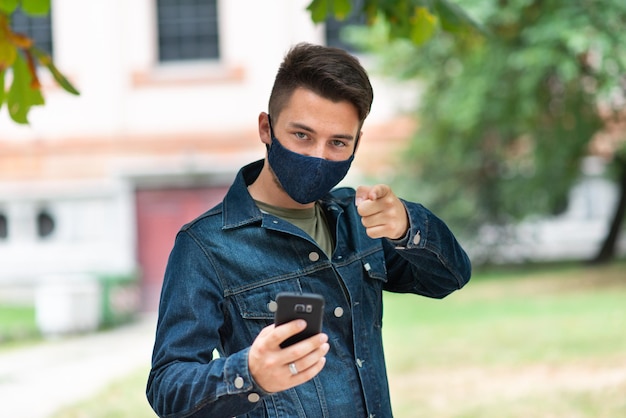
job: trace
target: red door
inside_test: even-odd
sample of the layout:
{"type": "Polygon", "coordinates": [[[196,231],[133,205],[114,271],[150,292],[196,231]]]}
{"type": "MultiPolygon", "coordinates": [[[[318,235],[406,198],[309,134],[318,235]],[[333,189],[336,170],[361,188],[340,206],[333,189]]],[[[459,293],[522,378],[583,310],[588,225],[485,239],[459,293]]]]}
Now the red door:
{"type": "Polygon", "coordinates": [[[137,238],[137,255],[141,273],[142,308],[146,311],[153,311],[157,309],[165,268],[175,237],[181,226],[197,217],[221,201],[227,190],[227,187],[181,188],[136,190],[137,238]]]}

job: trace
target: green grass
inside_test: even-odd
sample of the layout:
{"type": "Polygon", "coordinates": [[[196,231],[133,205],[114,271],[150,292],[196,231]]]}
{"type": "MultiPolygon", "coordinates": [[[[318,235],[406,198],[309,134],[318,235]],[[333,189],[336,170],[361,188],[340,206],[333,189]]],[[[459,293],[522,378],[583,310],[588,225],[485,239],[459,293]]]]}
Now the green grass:
{"type": "Polygon", "coordinates": [[[50,418],[121,418],[125,417],[132,418],[152,418],[156,417],[146,399],[145,392],[146,380],[149,372],[149,368],[142,368],[137,370],[128,376],[109,385],[97,396],[74,405],[69,406],[58,411],[50,418]]]}
{"type": "MultiPolygon", "coordinates": [[[[395,416],[401,418],[426,417],[484,418],[551,417],[601,418],[626,417],[626,268],[626,263],[617,263],[611,266],[588,268],[570,265],[547,268],[477,274],[465,288],[442,300],[395,294],[385,294],[384,333],[386,354],[395,416]]],[[[144,395],[147,370],[143,369],[113,384],[97,396],[59,412],[54,418],[103,417],[153,417],[144,395]]]]}
{"type": "Polygon", "coordinates": [[[477,277],[464,289],[443,300],[417,299],[409,295],[385,295],[384,331],[386,352],[395,414],[400,417],[434,416],[438,417],[626,417],[626,269],[626,265],[620,263],[609,267],[593,268],[571,267],[504,274],[500,280],[492,274],[477,277]]]}
{"type": "Polygon", "coordinates": [[[590,355],[607,355],[626,352],[626,338],[616,330],[626,329],[626,282],[622,290],[597,290],[586,294],[568,293],[528,295],[512,294],[496,299],[476,299],[471,296],[494,285],[476,284],[473,290],[466,289],[467,294],[440,301],[419,301],[412,297],[393,295],[386,297],[384,328],[386,345],[389,350],[400,349],[390,360],[390,365],[401,370],[407,367],[431,367],[435,365],[462,365],[469,361],[487,365],[507,364],[514,365],[527,362],[546,361],[571,361],[590,355]],[[421,357],[416,357],[409,351],[402,350],[403,344],[420,348],[421,357]],[[443,348],[434,341],[446,341],[443,348]]]}
{"type": "Polygon", "coordinates": [[[0,349],[6,349],[21,344],[39,339],[40,334],[35,321],[35,312],[34,308],[30,306],[12,305],[0,305],[0,349]]]}

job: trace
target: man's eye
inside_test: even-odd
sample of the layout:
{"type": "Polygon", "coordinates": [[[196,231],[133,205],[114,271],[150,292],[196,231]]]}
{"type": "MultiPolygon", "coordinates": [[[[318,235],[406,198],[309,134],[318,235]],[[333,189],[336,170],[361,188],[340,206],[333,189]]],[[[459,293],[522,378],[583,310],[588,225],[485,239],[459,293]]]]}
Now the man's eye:
{"type": "Polygon", "coordinates": [[[344,147],[348,145],[343,141],[339,140],[338,140],[333,140],[332,142],[333,146],[340,147],[344,147]]]}
{"type": "Polygon", "coordinates": [[[299,139],[305,139],[307,138],[307,134],[306,134],[302,132],[296,132],[294,135],[299,139]]]}

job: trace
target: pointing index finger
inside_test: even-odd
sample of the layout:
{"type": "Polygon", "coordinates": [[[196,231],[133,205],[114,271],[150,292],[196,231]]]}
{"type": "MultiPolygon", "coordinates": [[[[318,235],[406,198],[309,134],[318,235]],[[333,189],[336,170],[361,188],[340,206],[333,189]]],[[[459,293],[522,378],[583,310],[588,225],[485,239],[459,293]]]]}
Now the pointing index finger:
{"type": "Polygon", "coordinates": [[[364,201],[368,200],[375,201],[384,197],[387,195],[390,189],[387,185],[381,184],[373,186],[359,186],[356,191],[355,202],[357,207],[364,201]]]}
{"type": "Polygon", "coordinates": [[[388,186],[382,184],[374,186],[370,191],[369,196],[370,200],[377,200],[384,197],[388,194],[389,188],[388,186]]]}
{"type": "Polygon", "coordinates": [[[357,207],[364,201],[369,199],[369,193],[371,189],[371,187],[367,186],[359,186],[356,191],[355,198],[355,203],[357,207]]]}

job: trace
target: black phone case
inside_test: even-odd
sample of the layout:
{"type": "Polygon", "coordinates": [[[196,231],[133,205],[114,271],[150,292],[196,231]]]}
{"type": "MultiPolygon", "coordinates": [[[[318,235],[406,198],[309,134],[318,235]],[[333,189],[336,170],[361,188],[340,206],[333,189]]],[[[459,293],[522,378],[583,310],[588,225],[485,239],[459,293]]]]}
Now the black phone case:
{"type": "Polygon", "coordinates": [[[317,334],[321,332],[322,328],[324,305],[324,299],[322,295],[310,293],[301,293],[281,292],[276,297],[277,309],[275,313],[275,322],[276,326],[289,322],[296,319],[304,319],[307,324],[306,328],[301,332],[287,339],[280,344],[281,348],[284,348],[317,334]]]}

